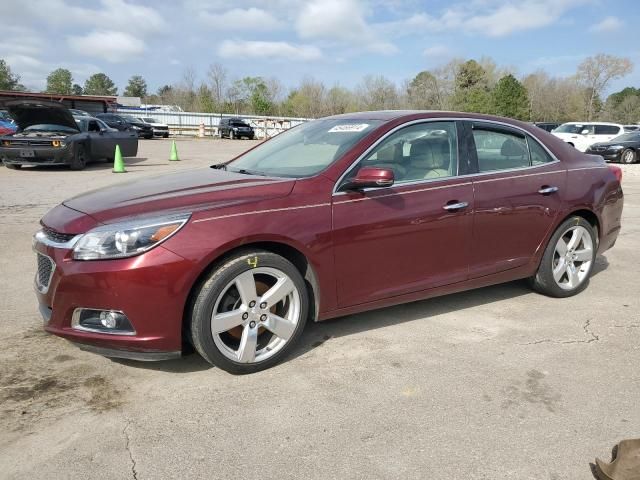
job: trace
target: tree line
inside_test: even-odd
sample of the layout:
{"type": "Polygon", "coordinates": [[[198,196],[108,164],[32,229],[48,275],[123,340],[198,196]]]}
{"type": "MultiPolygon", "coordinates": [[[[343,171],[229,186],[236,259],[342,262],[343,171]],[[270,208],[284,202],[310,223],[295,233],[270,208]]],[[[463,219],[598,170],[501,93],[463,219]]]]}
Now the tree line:
{"type": "MultiPolygon", "coordinates": [[[[328,86],[313,77],[305,77],[294,88],[286,88],[279,79],[258,76],[233,79],[225,66],[216,63],[210,66],[204,79],[198,79],[193,68],[187,68],[178,82],[161,86],[155,93],[148,92],[147,83],[141,75],[132,75],[123,91],[124,96],[142,97],[144,103],[176,105],[187,111],[305,117],[312,118],[361,110],[405,109],[451,110],[492,114],[530,121],[608,120],[623,123],[640,123],[640,88],[628,87],[604,97],[612,81],[622,78],[632,71],[633,65],[628,58],[600,54],[584,59],[573,75],[557,78],[541,70],[517,78],[513,67],[500,67],[489,57],[473,60],[455,59],[436,68],[419,72],[414,78],[398,85],[382,75],[367,75],[352,90],[338,85],[328,86]]],[[[117,95],[119,89],[105,73],[92,74],[82,85],[75,83],[70,70],[59,68],[48,74],[46,92],[62,94],[117,95]]],[[[20,77],[0,58],[0,90],[24,90],[20,77]]]]}

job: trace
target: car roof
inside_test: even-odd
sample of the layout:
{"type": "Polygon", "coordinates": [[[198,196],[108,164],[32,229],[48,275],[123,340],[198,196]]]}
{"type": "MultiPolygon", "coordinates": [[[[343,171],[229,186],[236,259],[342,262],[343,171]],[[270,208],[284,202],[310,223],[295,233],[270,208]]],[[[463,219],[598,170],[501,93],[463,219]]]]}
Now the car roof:
{"type": "Polygon", "coordinates": [[[622,127],[622,125],[620,124],[609,122],[602,122],[594,121],[582,122],[576,121],[574,122],[566,122],[562,125],[608,125],[622,127]]]}

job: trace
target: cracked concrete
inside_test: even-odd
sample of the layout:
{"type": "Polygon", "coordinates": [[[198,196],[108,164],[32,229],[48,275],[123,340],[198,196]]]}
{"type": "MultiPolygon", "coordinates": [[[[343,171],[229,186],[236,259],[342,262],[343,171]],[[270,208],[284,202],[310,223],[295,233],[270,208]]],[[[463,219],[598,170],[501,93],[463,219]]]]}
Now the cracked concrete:
{"type": "Polygon", "coordinates": [[[587,344],[599,341],[600,337],[590,330],[591,320],[587,319],[582,327],[587,338],[580,340],[557,340],[549,338],[535,341],[522,343],[518,343],[518,345],[535,345],[547,343],[566,344],[577,344],[582,343],[587,344]]]}
{"type": "Polygon", "coordinates": [[[136,461],[131,450],[130,445],[130,437],[128,433],[128,430],[132,422],[128,419],[124,428],[122,432],[125,438],[125,448],[128,453],[131,463],[131,471],[133,480],[138,480],[138,473],[136,469],[136,461]]]}

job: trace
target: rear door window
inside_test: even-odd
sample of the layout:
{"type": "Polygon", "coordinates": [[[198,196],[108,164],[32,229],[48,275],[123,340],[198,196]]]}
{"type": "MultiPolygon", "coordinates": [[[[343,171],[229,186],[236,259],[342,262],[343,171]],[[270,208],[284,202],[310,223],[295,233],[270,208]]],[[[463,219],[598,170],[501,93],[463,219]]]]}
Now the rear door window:
{"type": "Polygon", "coordinates": [[[478,171],[480,173],[529,167],[531,163],[527,140],[524,134],[507,129],[503,129],[490,126],[485,126],[481,124],[473,124],[473,137],[475,144],[478,162],[478,171]]]}
{"type": "Polygon", "coordinates": [[[599,124],[595,125],[595,134],[598,135],[616,135],[621,132],[620,131],[620,127],[613,125],[602,125],[599,124]]]}

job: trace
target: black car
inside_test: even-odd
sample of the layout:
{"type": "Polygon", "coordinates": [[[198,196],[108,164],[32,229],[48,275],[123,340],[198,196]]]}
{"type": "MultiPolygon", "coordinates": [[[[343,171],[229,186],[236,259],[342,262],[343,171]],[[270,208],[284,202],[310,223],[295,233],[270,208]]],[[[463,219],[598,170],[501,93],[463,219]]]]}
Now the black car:
{"type": "Polygon", "coordinates": [[[246,137],[250,139],[254,139],[255,133],[253,128],[241,119],[237,118],[224,118],[220,120],[218,129],[221,138],[227,137],[231,139],[246,137]]]}
{"type": "Polygon", "coordinates": [[[91,117],[74,117],[62,103],[30,100],[18,100],[6,103],[6,108],[18,127],[15,133],[0,137],[0,158],[7,167],[17,169],[25,165],[67,165],[74,170],[81,170],[92,160],[114,158],[115,146],[119,145],[123,156],[136,156],[138,147],[138,138],[134,131],[119,131],[109,127],[99,119],[91,117]]]}
{"type": "Polygon", "coordinates": [[[548,132],[550,132],[562,124],[554,122],[535,122],[534,124],[538,127],[548,132]]]}
{"type": "Polygon", "coordinates": [[[596,143],[590,146],[585,153],[599,155],[603,157],[608,162],[618,162],[628,164],[637,163],[640,157],[640,131],[632,131],[618,136],[608,142],[596,143]]]}
{"type": "Polygon", "coordinates": [[[135,131],[140,138],[150,139],[153,138],[153,129],[151,126],[132,117],[110,113],[100,113],[95,116],[103,121],[110,127],[122,131],[131,130],[135,131]]]}

